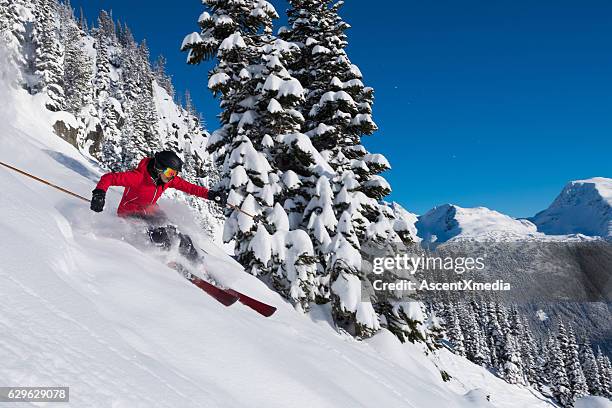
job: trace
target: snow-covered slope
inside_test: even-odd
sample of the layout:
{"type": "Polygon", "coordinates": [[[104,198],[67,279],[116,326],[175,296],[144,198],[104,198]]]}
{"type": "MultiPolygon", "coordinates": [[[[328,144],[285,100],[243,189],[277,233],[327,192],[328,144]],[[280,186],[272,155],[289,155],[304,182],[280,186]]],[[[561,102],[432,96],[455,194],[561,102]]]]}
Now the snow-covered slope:
{"type": "Polygon", "coordinates": [[[526,220],[519,220],[484,207],[464,208],[450,204],[446,204],[434,208],[418,218],[416,225],[418,235],[426,242],[434,242],[438,243],[445,242],[455,237],[468,238],[514,239],[535,238],[543,234],[538,233],[534,224],[526,220]]]}
{"type": "Polygon", "coordinates": [[[590,179],[569,182],[551,205],[545,210],[540,212],[531,219],[537,226],[538,230],[547,234],[572,234],[579,233],[592,236],[612,237],[612,178],[595,177],[590,179]]]}
{"type": "MultiPolygon", "coordinates": [[[[120,194],[109,192],[106,212],[97,215],[89,210],[87,204],[0,166],[0,299],[0,384],[70,386],[70,406],[81,407],[346,407],[542,407],[551,406],[530,390],[507,384],[463,359],[447,354],[442,361],[425,356],[420,346],[400,344],[387,330],[362,343],[335,333],[321,310],[314,310],[309,317],[298,313],[257,279],[242,272],[241,268],[212,243],[197,233],[183,205],[161,200],[161,207],[171,207],[180,228],[193,236],[196,244],[207,251],[205,267],[217,280],[278,306],[278,312],[268,320],[239,304],[226,309],[164,265],[173,255],[147,248],[140,226],[117,218],[114,213],[120,194]],[[448,370],[454,378],[449,384],[441,381],[439,369],[448,370]]],[[[53,134],[42,102],[22,92],[0,91],[0,100],[5,108],[0,111],[1,160],[46,178],[87,197],[100,172],[73,147],[53,134]]]]}

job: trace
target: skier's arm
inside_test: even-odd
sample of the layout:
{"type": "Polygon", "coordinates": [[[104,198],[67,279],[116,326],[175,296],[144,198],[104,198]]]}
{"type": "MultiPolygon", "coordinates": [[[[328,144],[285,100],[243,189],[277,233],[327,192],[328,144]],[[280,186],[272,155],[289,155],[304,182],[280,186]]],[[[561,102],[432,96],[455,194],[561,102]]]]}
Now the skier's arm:
{"type": "Polygon", "coordinates": [[[113,172],[104,174],[95,188],[106,192],[110,186],[121,186],[128,187],[139,183],[142,177],[142,173],[136,170],[132,170],[127,172],[113,172]]]}
{"type": "Polygon", "coordinates": [[[171,182],[170,187],[184,192],[188,194],[197,196],[205,199],[209,199],[209,191],[207,188],[193,184],[177,176],[171,182]]]}

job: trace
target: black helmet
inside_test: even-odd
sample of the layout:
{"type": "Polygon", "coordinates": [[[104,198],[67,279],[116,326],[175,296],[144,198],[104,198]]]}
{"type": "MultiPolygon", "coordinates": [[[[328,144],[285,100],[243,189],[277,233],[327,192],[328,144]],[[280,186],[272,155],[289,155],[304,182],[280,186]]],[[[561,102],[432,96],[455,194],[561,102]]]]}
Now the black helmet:
{"type": "Polygon", "coordinates": [[[161,170],[168,168],[168,167],[181,173],[183,163],[181,159],[172,151],[162,151],[157,153],[156,153],[154,157],[155,163],[154,165],[156,169],[161,170]]]}

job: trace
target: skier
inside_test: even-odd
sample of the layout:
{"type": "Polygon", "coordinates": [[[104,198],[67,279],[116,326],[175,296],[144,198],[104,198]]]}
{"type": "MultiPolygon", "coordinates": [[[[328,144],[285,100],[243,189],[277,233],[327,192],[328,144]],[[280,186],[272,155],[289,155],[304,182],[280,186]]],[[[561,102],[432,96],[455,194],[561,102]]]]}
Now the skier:
{"type": "Polygon", "coordinates": [[[178,176],[183,164],[181,159],[172,151],[162,151],[155,154],[153,158],[146,158],[142,159],[136,169],[125,172],[113,172],[103,175],[93,191],[90,208],[97,213],[103,211],[106,192],[110,186],[121,186],[125,187],[121,201],[117,210],[117,214],[122,217],[137,217],[145,220],[148,225],[148,234],[152,242],[165,249],[169,249],[178,238],[179,244],[179,252],[194,263],[199,258],[190,237],[177,231],[176,227],[169,225],[163,225],[166,221],[166,217],[156,203],[166,189],[172,188],[206,199],[212,200],[220,206],[225,207],[227,203],[227,195],[221,191],[214,191],[188,182],[178,176]]]}

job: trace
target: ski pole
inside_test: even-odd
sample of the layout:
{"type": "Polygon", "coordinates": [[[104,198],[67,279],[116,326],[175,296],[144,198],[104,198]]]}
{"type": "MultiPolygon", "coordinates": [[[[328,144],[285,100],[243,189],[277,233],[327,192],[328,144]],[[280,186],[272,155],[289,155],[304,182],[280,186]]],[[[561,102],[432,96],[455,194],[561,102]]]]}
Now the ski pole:
{"type": "Polygon", "coordinates": [[[19,169],[0,161],[0,165],[4,166],[14,171],[31,178],[42,183],[61,191],[65,193],[80,199],[87,202],[90,202],[90,200],[77,194],[49,182],[19,169]]]}
{"type": "Polygon", "coordinates": [[[228,206],[239,211],[240,212],[252,218],[254,218],[256,217],[244,211],[240,208],[237,206],[227,203],[227,207],[228,206]]]}

